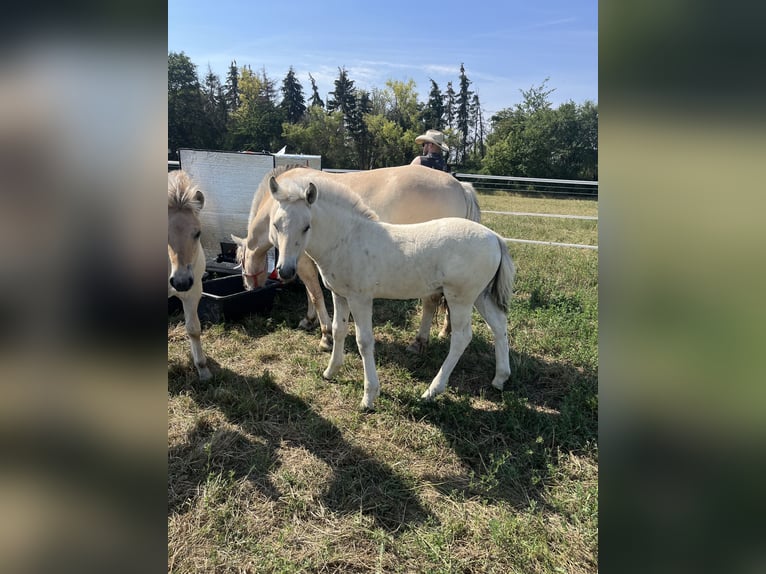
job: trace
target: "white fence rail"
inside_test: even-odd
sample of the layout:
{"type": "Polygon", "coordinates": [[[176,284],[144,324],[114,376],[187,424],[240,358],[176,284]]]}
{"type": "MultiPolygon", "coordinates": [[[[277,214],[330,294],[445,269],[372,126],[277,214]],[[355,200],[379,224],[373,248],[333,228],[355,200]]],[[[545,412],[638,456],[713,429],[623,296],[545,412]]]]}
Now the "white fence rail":
{"type": "Polygon", "coordinates": [[[598,181],[580,180],[569,180],[487,175],[479,174],[455,173],[455,177],[461,181],[470,183],[478,190],[514,191],[528,193],[538,193],[542,195],[551,195],[574,196],[586,198],[598,198],[598,181]]]}

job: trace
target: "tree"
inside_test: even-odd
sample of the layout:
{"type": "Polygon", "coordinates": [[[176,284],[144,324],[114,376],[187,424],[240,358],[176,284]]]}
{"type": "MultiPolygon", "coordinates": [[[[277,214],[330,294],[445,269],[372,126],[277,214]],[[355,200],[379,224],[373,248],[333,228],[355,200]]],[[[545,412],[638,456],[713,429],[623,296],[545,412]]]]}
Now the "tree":
{"type": "Polygon", "coordinates": [[[204,105],[209,133],[207,138],[206,147],[214,148],[218,148],[222,147],[227,128],[228,111],[227,111],[224,92],[219,78],[208,65],[208,71],[205,77],[204,86],[204,105]]]}
{"type": "Polygon", "coordinates": [[[236,60],[233,60],[230,65],[227,75],[227,79],[224,88],[224,95],[227,111],[230,112],[235,111],[239,106],[239,72],[237,67],[236,60]]]}
{"type": "Polygon", "coordinates": [[[312,95],[309,101],[309,106],[317,106],[323,109],[325,105],[319,94],[316,82],[312,75],[310,73],[309,76],[312,88],[312,95]]]}
{"type": "Polygon", "coordinates": [[[457,100],[456,121],[456,126],[460,137],[456,158],[457,163],[464,163],[466,159],[469,135],[470,131],[470,103],[473,92],[468,89],[471,82],[466,75],[463,63],[461,63],[460,70],[460,87],[457,100]]]}
{"type": "Polygon", "coordinates": [[[230,148],[240,150],[267,151],[281,147],[282,122],[284,117],[276,102],[276,90],[274,81],[268,77],[264,68],[260,75],[254,74],[249,67],[243,67],[239,80],[240,106],[232,115],[232,120],[230,134],[230,148]]]}
{"type": "Polygon", "coordinates": [[[334,81],[335,90],[329,94],[333,97],[327,101],[327,109],[331,112],[337,110],[341,111],[346,122],[354,113],[356,101],[356,91],[354,85],[354,81],[349,79],[347,71],[343,68],[339,68],[339,77],[334,81]]]}
{"type": "Polygon", "coordinates": [[[290,67],[287,74],[283,81],[282,86],[283,99],[280,105],[288,123],[296,123],[302,118],[306,111],[305,98],[304,100],[303,89],[296,77],[292,66],[290,67]]]}
{"type": "Polygon", "coordinates": [[[345,143],[342,127],[343,123],[343,114],[339,111],[327,113],[319,106],[311,106],[307,111],[303,120],[296,124],[284,123],[283,128],[283,136],[285,143],[298,153],[313,155],[322,155],[322,165],[326,168],[345,168],[351,165],[350,154],[349,150],[345,143]]]}
{"type": "Polygon", "coordinates": [[[423,109],[420,116],[421,126],[422,130],[434,129],[443,130],[444,126],[445,106],[443,98],[438,85],[433,79],[430,79],[431,85],[431,89],[429,95],[429,99],[426,105],[423,109]]]}
{"type": "Polygon", "coordinates": [[[597,179],[597,146],[598,116],[597,107],[589,101],[580,106],[570,101],[553,110],[549,97],[553,90],[546,88],[547,77],[542,84],[522,92],[524,100],[512,109],[504,109],[492,117],[493,132],[488,138],[487,152],[482,162],[482,171],[486,173],[515,175],[526,177],[547,177],[565,179],[597,179]]]}
{"type": "Polygon", "coordinates": [[[456,96],[451,81],[447,83],[447,87],[444,98],[445,102],[445,112],[446,127],[452,130],[455,126],[456,104],[456,96]]]}
{"type": "Polygon", "coordinates": [[[207,139],[206,133],[207,119],[205,111],[204,99],[196,71],[196,67],[184,52],[168,52],[168,147],[174,155],[180,147],[204,147],[207,139]]]}

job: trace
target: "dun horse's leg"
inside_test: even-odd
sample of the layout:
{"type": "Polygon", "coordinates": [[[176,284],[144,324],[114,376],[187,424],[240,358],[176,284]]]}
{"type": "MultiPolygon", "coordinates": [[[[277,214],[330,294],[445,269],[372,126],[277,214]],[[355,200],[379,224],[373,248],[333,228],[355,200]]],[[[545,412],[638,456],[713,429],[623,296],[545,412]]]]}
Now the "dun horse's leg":
{"type": "Polygon", "coordinates": [[[320,350],[329,351],[332,349],[332,333],[331,320],[327,311],[321,284],[319,278],[318,272],[315,265],[306,255],[299,257],[297,271],[298,275],[305,285],[310,303],[306,317],[300,322],[299,327],[308,330],[313,329],[316,319],[318,318],[321,331],[321,338],[319,346],[320,350]]]}
{"type": "Polygon", "coordinates": [[[492,382],[492,386],[502,391],[505,383],[511,374],[509,355],[509,347],[507,331],[507,315],[491,298],[485,290],[477,299],[475,303],[476,308],[490,327],[493,333],[495,341],[495,347],[496,369],[494,378],[492,382]]]}
{"type": "Polygon", "coordinates": [[[368,299],[354,299],[349,301],[350,308],[354,318],[356,340],[358,349],[362,358],[364,373],[364,394],[361,403],[361,409],[374,410],[374,402],[380,393],[380,386],[375,366],[374,351],[374,336],[372,322],[372,298],[368,299]]]}
{"type": "Polygon", "coordinates": [[[438,294],[422,300],[422,308],[423,308],[420,326],[417,336],[415,338],[406,349],[409,352],[416,353],[420,353],[424,352],[428,344],[430,337],[430,331],[434,315],[442,294],[438,294]]]}
{"type": "Polygon", "coordinates": [[[186,297],[182,298],[185,321],[185,328],[190,342],[193,359],[201,381],[209,380],[213,376],[207,366],[206,357],[203,351],[201,343],[201,326],[198,316],[197,309],[201,294],[196,297],[186,297]]]}
{"type": "Polygon", "coordinates": [[[325,379],[331,379],[338,371],[343,362],[344,350],[344,342],[349,330],[349,307],[348,302],[345,298],[333,293],[332,295],[333,299],[334,315],[332,325],[333,344],[331,357],[327,368],[322,375],[325,379]]]}
{"type": "Polygon", "coordinates": [[[452,310],[451,316],[452,330],[448,355],[437,374],[428,388],[420,398],[430,400],[445,391],[450,375],[472,338],[471,317],[472,306],[463,303],[448,300],[452,310]]]}

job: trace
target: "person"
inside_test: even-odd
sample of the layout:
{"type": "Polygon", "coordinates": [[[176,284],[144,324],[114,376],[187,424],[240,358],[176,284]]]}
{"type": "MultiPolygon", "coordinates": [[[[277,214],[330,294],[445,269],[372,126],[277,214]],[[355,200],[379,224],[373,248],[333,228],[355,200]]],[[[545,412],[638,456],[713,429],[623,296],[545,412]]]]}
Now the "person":
{"type": "Polygon", "coordinates": [[[423,144],[423,154],[416,157],[412,160],[411,165],[420,165],[448,172],[449,174],[450,170],[443,153],[449,153],[449,147],[445,142],[445,136],[441,131],[430,129],[426,133],[416,137],[415,142],[419,144],[423,144]]]}

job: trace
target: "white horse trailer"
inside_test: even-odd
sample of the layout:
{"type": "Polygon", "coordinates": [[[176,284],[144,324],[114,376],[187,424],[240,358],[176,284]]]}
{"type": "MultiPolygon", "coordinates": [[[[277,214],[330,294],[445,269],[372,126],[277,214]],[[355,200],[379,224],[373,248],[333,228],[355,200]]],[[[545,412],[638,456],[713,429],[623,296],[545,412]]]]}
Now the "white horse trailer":
{"type": "Polygon", "coordinates": [[[230,266],[230,253],[224,253],[224,246],[232,245],[231,234],[246,237],[249,212],[254,194],[263,178],[276,166],[296,164],[321,169],[321,155],[278,154],[187,149],[179,149],[179,167],[188,173],[205,195],[205,205],[200,217],[203,230],[201,239],[209,267],[221,271],[230,266]]]}

